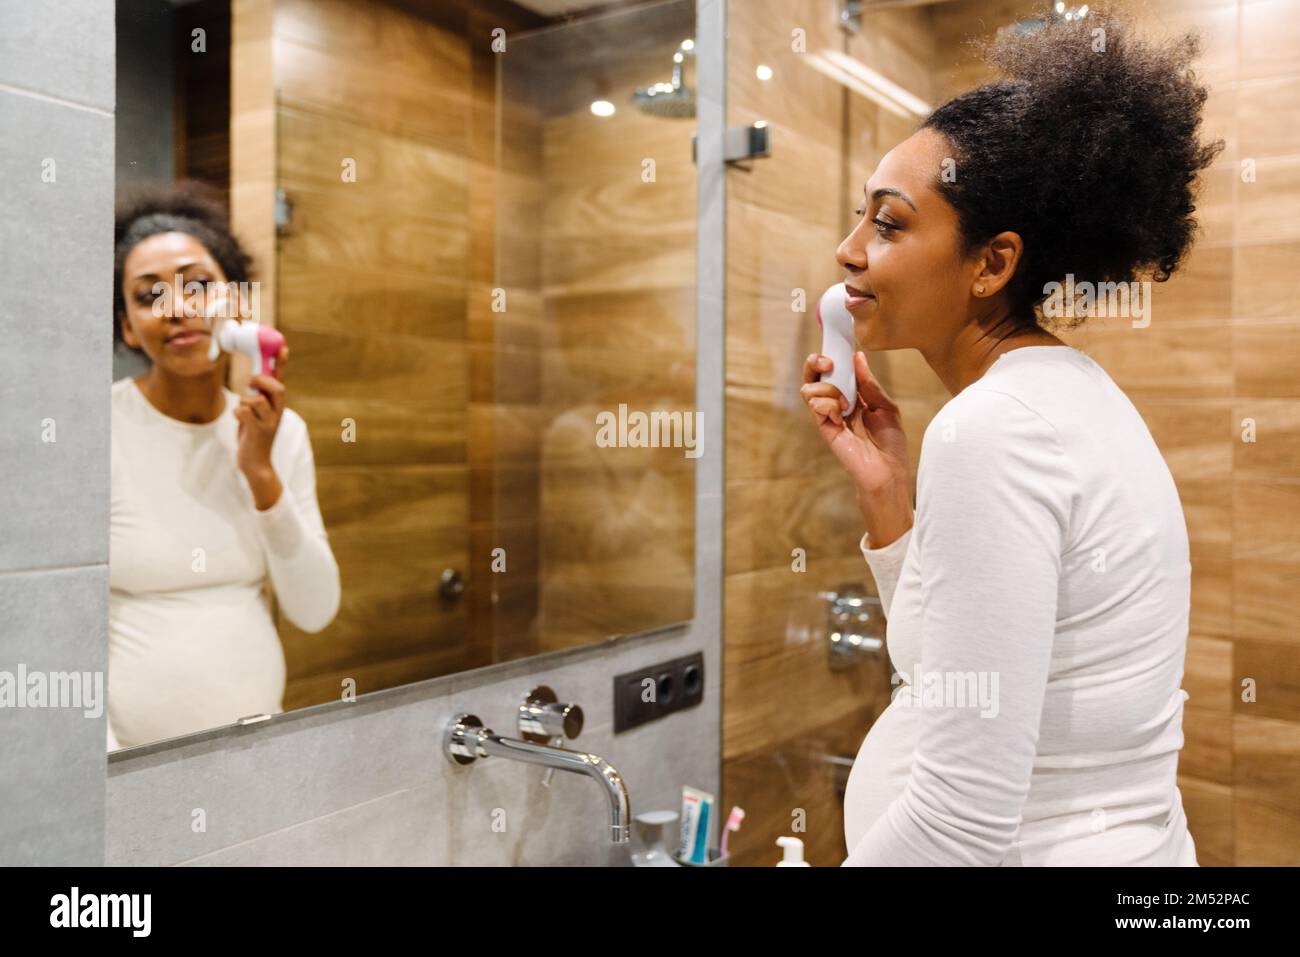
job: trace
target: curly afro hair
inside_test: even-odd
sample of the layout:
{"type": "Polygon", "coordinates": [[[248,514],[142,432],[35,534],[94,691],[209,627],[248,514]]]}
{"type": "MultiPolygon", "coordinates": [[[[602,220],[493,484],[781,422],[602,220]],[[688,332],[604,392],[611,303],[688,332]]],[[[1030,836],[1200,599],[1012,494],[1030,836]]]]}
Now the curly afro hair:
{"type": "Polygon", "coordinates": [[[145,239],[161,233],[180,232],[191,236],[203,244],[223,271],[228,282],[247,282],[252,274],[252,260],[229,229],[227,212],[218,192],[212,186],[196,181],[181,181],[172,185],[136,187],[123,196],[116,209],[114,240],[114,343],[123,342],[121,328],[125,308],[123,278],[125,260],[133,248],[145,239]]]}
{"type": "Polygon", "coordinates": [[[1207,91],[1189,67],[1199,51],[1199,37],[1192,32],[1160,42],[1140,40],[1113,15],[1104,13],[1077,20],[1051,22],[1030,34],[1003,30],[997,38],[974,45],[1003,78],[960,95],[937,108],[920,126],[943,134],[954,154],[956,179],[936,186],[956,210],[966,252],[1005,229],[1020,234],[1025,248],[1008,288],[1015,322],[1038,324],[1048,283],[1064,281],[1067,272],[1094,283],[1133,281],[1148,276],[1165,282],[1189,252],[1198,226],[1192,215],[1198,176],[1224,147],[1223,139],[1202,145],[1197,136],[1207,91]]]}

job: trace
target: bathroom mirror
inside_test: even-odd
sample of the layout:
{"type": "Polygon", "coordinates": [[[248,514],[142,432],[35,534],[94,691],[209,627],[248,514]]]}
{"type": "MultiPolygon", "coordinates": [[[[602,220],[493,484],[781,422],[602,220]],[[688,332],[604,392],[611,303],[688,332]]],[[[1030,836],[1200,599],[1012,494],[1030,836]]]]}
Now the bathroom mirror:
{"type": "Polygon", "coordinates": [[[111,537],[108,705],[111,750],[144,745],[538,654],[557,652],[688,621],[693,614],[694,462],[704,451],[695,442],[694,0],[611,6],[563,19],[543,0],[118,0],[116,145],[119,201],[136,203],[115,240],[121,293],[115,294],[111,537]]]}

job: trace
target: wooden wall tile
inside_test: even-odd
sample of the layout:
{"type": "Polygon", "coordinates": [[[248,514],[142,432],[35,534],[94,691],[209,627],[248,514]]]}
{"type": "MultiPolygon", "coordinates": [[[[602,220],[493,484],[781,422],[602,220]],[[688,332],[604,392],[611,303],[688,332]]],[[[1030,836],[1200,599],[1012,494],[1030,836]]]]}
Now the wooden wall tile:
{"type": "Polygon", "coordinates": [[[1300,866],[1300,813],[1296,805],[1296,796],[1300,791],[1300,723],[1238,713],[1233,722],[1234,750],[1234,864],[1241,866],[1300,866]]]}
{"type": "Polygon", "coordinates": [[[1234,486],[1233,586],[1233,635],[1242,638],[1297,643],[1300,639],[1296,624],[1300,617],[1300,543],[1300,484],[1294,481],[1256,481],[1236,480],[1234,486]]]}
{"type": "Polygon", "coordinates": [[[1204,867],[1233,865],[1233,805],[1232,787],[1203,781],[1180,774],[1177,781],[1195,847],[1198,865],[1204,867]]]}
{"type": "Polygon", "coordinates": [[[1234,643],[1226,639],[1204,637],[1193,634],[1189,637],[1187,655],[1182,686],[1188,693],[1187,707],[1194,707],[1203,712],[1215,712],[1222,714],[1232,711],[1237,697],[1233,666],[1233,655],[1234,643]]]}
{"type": "Polygon", "coordinates": [[[1296,655],[1296,642],[1265,642],[1239,638],[1234,642],[1233,665],[1234,705],[1238,714],[1300,721],[1300,656],[1296,655]],[[1249,681],[1253,700],[1243,701],[1243,682],[1249,681]]]}

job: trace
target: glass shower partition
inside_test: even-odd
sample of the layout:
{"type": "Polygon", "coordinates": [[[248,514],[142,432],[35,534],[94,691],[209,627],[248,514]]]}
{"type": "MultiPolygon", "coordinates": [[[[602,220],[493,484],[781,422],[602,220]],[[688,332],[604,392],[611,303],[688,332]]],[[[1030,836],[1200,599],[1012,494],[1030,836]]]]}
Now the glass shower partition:
{"type": "MultiPolygon", "coordinates": [[[[726,194],[727,435],[723,758],[720,815],[739,804],[746,812],[744,827],[730,841],[731,866],[772,866],[781,857],[775,839],[785,834],[800,838],[813,866],[838,866],[846,856],[843,805],[849,769],[868,730],[890,701],[892,667],[878,639],[884,635],[872,579],[858,546],[864,527],[850,482],[815,430],[799,393],[804,358],[822,347],[815,309],[823,290],[846,277],[836,258],[837,247],[853,228],[867,179],[884,153],[910,134],[931,98],[935,35],[930,7],[911,4],[862,4],[860,17],[844,16],[849,5],[811,0],[733,1],[727,4],[727,124],[730,129],[762,122],[769,131],[770,155],[728,172],[726,194]]],[[[943,402],[929,369],[911,350],[871,355],[872,370],[903,409],[914,467],[925,422],[943,402]]]]}
{"type": "Polygon", "coordinates": [[[492,490],[470,506],[475,561],[491,556],[494,573],[486,590],[496,660],[563,649],[688,621],[693,615],[695,443],[696,177],[692,154],[694,0],[675,1],[597,15],[506,39],[496,63],[496,148],[493,196],[495,271],[470,332],[476,357],[470,416],[494,460],[474,463],[474,486],[492,490]]]}

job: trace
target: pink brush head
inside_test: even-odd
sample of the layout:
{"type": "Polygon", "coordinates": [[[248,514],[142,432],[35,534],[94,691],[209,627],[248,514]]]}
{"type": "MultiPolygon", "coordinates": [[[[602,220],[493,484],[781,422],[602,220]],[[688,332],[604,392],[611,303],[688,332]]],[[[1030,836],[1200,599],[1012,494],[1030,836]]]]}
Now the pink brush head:
{"type": "Polygon", "coordinates": [[[285,343],[285,337],[276,329],[266,326],[257,326],[258,343],[261,355],[261,366],[269,375],[278,376],[278,357],[285,343]]]}
{"type": "MultiPolygon", "coordinates": [[[[216,361],[218,350],[230,353],[239,352],[249,357],[252,366],[251,375],[266,373],[275,376],[278,372],[279,354],[285,343],[285,337],[277,329],[250,322],[236,322],[230,319],[216,318],[217,326],[210,337],[209,359],[216,361]]],[[[250,386],[249,393],[256,393],[256,388],[250,386]]]]}
{"type": "Polygon", "coordinates": [[[723,827],[719,848],[721,856],[725,856],[728,848],[728,840],[731,833],[738,831],[744,818],[745,814],[744,810],[738,806],[733,807],[723,827]]]}

